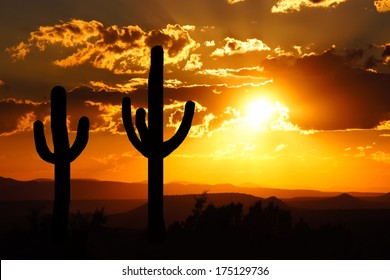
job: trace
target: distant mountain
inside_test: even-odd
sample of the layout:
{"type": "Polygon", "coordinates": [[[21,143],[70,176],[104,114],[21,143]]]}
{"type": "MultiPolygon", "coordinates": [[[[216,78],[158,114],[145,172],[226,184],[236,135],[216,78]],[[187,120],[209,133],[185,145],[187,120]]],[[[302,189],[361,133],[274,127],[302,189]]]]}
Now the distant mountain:
{"type": "MultiPolygon", "coordinates": [[[[305,190],[301,189],[291,190],[287,189],[267,188],[249,184],[238,186],[230,184],[196,184],[185,182],[173,182],[164,185],[164,195],[176,195],[199,194],[206,191],[210,194],[217,193],[241,193],[264,198],[273,196],[283,200],[300,197],[322,198],[327,197],[334,197],[340,195],[340,192],[324,192],[313,190],[305,190]]],[[[102,181],[91,179],[73,179],[71,182],[71,200],[106,200],[129,199],[147,199],[147,182],[130,183],[109,181],[102,181]]],[[[28,181],[19,181],[7,178],[0,177],[0,200],[52,200],[54,196],[54,180],[40,179],[28,181]]],[[[374,197],[374,194],[366,193],[354,193],[354,196],[361,196],[374,197]]],[[[376,197],[384,194],[375,194],[376,197]]],[[[386,199],[385,195],[382,200],[386,199]]]]}
{"type": "Polygon", "coordinates": [[[306,198],[300,199],[292,199],[284,201],[288,206],[298,208],[323,210],[336,209],[371,209],[390,208],[390,204],[379,200],[376,201],[371,198],[358,198],[346,193],[333,197],[327,198],[312,198],[310,199],[306,198]]]}
{"type": "MultiPolygon", "coordinates": [[[[147,199],[147,184],[141,183],[127,183],[119,182],[78,179],[73,179],[71,182],[71,200],[99,200],[122,199],[147,199]]],[[[0,177],[0,200],[53,200],[54,196],[54,180],[42,180],[18,181],[0,177]]]]}
{"type": "Polygon", "coordinates": [[[0,177],[0,200],[52,200],[54,195],[53,181],[18,181],[11,179],[0,177]]]}
{"type": "Polygon", "coordinates": [[[9,178],[1,177],[0,175],[0,185],[2,185],[11,186],[19,183],[19,181],[9,178]]]}
{"type": "Polygon", "coordinates": [[[390,202],[390,192],[388,193],[377,197],[377,199],[381,201],[385,201],[390,202]]]}
{"type": "Polygon", "coordinates": [[[314,190],[292,189],[285,189],[269,188],[261,187],[257,185],[253,184],[245,184],[237,186],[230,184],[213,184],[215,185],[207,184],[197,184],[187,183],[183,184],[179,183],[169,183],[165,185],[164,191],[167,195],[195,193],[199,193],[206,190],[210,193],[216,193],[229,192],[250,194],[255,196],[264,197],[269,197],[274,196],[280,198],[307,197],[329,197],[341,194],[339,192],[323,192],[314,190]]]}

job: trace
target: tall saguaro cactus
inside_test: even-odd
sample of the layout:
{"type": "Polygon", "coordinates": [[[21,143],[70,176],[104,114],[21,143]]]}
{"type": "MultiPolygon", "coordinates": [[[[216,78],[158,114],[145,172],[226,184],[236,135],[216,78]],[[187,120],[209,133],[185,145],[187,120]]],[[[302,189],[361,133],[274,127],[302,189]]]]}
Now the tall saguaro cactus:
{"type": "Polygon", "coordinates": [[[76,138],[72,146],[70,147],[67,128],[66,101],[66,92],[64,88],[57,86],[52,89],[51,94],[51,121],[52,139],[55,152],[51,152],[47,144],[44,132],[44,124],[39,120],[34,123],[34,137],[36,150],[41,158],[45,161],[54,165],[54,176],[55,192],[53,212],[53,219],[52,223],[53,237],[55,241],[62,242],[66,241],[67,237],[67,229],[69,212],[70,198],[70,164],[79,156],[86,146],[88,141],[89,123],[89,119],[85,117],[80,118],[78,125],[76,138]]]}
{"type": "Polygon", "coordinates": [[[140,138],[138,138],[133,125],[131,114],[131,100],[127,97],[123,98],[122,107],[122,113],[123,121],[129,140],[138,151],[148,159],[148,237],[150,241],[161,241],[165,239],[166,233],[163,211],[163,159],[175,150],[185,139],[191,127],[195,106],[194,102],[188,101],[185,106],[185,110],[182,122],[178,130],[173,137],[164,142],[163,137],[164,124],[163,121],[163,48],[160,46],[154,46],[151,52],[151,63],[148,84],[148,125],[146,125],[146,111],[142,108],[137,109],[136,114],[136,125],[140,138]]]}

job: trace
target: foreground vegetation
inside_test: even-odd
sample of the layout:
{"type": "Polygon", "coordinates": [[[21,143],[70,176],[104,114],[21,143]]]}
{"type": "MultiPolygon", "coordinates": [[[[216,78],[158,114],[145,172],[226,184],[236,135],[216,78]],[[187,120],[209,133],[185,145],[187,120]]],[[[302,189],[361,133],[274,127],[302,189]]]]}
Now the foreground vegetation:
{"type": "Polygon", "coordinates": [[[65,253],[61,253],[50,241],[50,216],[41,214],[39,209],[30,209],[27,214],[28,226],[23,229],[17,228],[2,232],[0,250],[2,259],[58,259],[390,259],[390,223],[372,224],[368,227],[351,227],[342,224],[329,222],[314,226],[301,219],[294,221],[290,211],[281,209],[271,202],[265,207],[260,200],[250,207],[244,215],[242,203],[232,203],[218,207],[208,203],[206,193],[196,197],[192,212],[184,221],[172,223],[168,229],[168,238],[165,242],[155,243],[147,241],[145,230],[106,226],[109,218],[105,213],[104,207],[92,213],[74,213],[70,215],[69,238],[65,253]]]}

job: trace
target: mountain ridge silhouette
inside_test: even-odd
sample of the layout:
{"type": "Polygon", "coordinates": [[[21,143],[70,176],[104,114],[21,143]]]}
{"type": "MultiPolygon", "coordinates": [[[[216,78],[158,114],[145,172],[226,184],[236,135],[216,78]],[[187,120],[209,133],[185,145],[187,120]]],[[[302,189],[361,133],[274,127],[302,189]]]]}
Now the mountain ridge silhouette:
{"type": "MultiPolygon", "coordinates": [[[[270,197],[274,196],[280,199],[284,199],[307,200],[338,196],[344,192],[324,192],[316,190],[294,189],[269,188],[263,187],[243,187],[230,184],[205,184],[185,182],[173,182],[165,184],[164,195],[176,195],[199,194],[205,191],[209,193],[240,193],[247,194],[259,197],[270,197]]],[[[81,179],[71,179],[72,184],[71,199],[76,200],[101,199],[105,200],[120,199],[147,199],[147,182],[129,182],[105,181],[81,178],[81,179]]],[[[21,181],[0,176],[0,200],[52,200],[54,191],[54,181],[50,179],[37,179],[25,181],[21,181]]],[[[369,197],[373,200],[379,199],[383,201],[390,201],[390,193],[352,192],[348,193],[354,197],[369,197]]]]}

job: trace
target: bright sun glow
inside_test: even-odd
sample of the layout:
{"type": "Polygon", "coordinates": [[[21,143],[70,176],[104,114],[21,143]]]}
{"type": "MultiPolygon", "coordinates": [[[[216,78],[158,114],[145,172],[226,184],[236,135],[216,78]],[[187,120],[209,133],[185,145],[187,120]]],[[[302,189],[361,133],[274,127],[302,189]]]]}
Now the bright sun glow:
{"type": "Polygon", "coordinates": [[[260,128],[264,126],[271,120],[272,120],[277,110],[277,109],[274,103],[273,103],[267,99],[263,98],[264,99],[260,99],[252,101],[247,107],[247,114],[246,116],[247,120],[252,127],[256,128],[260,128]]]}
{"type": "Polygon", "coordinates": [[[249,126],[253,129],[258,130],[294,130],[298,128],[292,124],[288,121],[289,117],[289,109],[285,106],[279,102],[273,101],[266,98],[259,99],[253,100],[247,105],[245,120],[249,126]]]}

